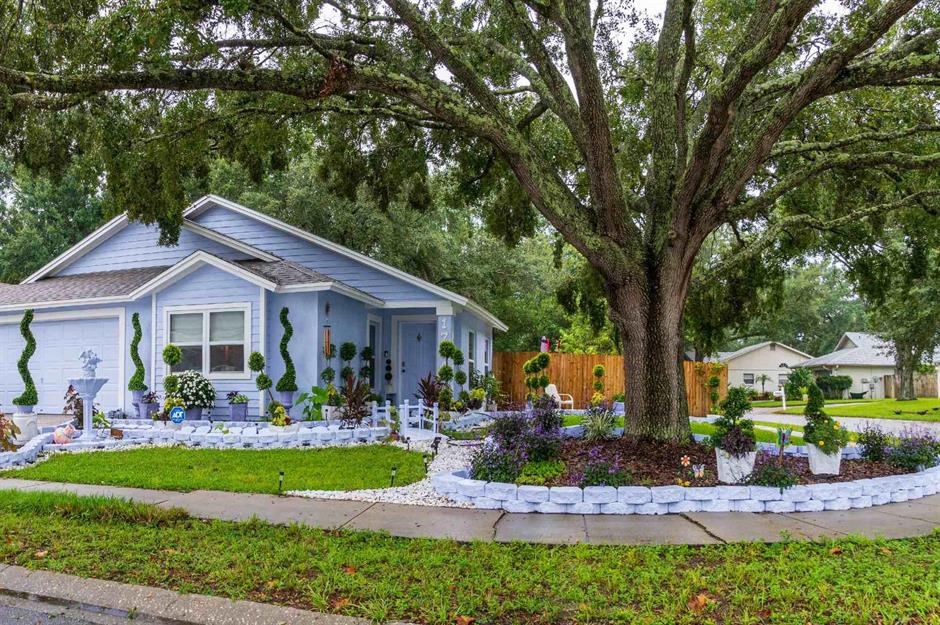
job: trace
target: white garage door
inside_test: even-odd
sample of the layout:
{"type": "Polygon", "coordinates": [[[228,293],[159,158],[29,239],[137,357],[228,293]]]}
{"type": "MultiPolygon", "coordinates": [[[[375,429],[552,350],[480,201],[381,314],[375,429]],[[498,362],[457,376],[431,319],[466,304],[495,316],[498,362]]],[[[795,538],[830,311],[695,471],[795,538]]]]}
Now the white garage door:
{"type": "MultiPolygon", "coordinates": [[[[116,317],[94,319],[41,321],[41,313],[37,312],[37,320],[30,325],[38,346],[29,366],[39,394],[39,403],[36,408],[37,413],[61,414],[69,378],[80,377],[82,373],[79,356],[84,349],[93,349],[102,360],[97,369],[97,375],[109,379],[98,395],[98,402],[105,412],[118,407],[119,323],[116,317]]],[[[25,343],[19,332],[19,323],[1,323],[0,331],[0,400],[5,411],[13,411],[12,400],[23,390],[16,364],[25,343]]]]}

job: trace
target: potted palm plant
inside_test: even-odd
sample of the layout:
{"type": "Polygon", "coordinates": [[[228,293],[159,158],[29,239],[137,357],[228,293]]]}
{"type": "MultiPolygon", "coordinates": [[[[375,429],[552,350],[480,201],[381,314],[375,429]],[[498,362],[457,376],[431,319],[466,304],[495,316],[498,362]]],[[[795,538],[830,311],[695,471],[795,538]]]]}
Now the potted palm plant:
{"type": "Polygon", "coordinates": [[[756,444],[752,421],[743,417],[751,408],[751,390],[744,387],[733,387],[728,389],[728,396],[720,403],[721,414],[714,424],[716,430],[709,440],[715,448],[716,455],[718,478],[722,483],[738,483],[743,481],[752,473],[756,459],[756,444]]]}

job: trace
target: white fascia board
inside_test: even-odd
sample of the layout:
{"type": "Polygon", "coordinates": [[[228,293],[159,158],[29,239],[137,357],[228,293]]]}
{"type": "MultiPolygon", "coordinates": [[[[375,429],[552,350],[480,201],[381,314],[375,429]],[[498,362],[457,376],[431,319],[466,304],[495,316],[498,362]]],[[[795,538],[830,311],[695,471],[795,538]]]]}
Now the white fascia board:
{"type": "Polygon", "coordinates": [[[182,227],[194,233],[221,244],[259,260],[270,262],[282,260],[279,256],[270,253],[260,249],[234,238],[228,236],[189,220],[184,220],[182,227]]]}
{"type": "Polygon", "coordinates": [[[115,217],[35,272],[23,280],[20,284],[27,284],[32,283],[70,264],[95,248],[116,233],[123,229],[129,222],[126,213],[115,217]]]}
{"type": "Polygon", "coordinates": [[[292,293],[326,291],[331,290],[374,307],[382,308],[384,304],[384,301],[352,288],[346,285],[330,281],[325,282],[320,282],[300,284],[296,284],[277,287],[276,293],[292,293]]]}
{"type": "Polygon", "coordinates": [[[67,300],[55,301],[42,301],[17,304],[12,304],[0,306],[0,312],[21,311],[28,309],[46,309],[76,306],[112,304],[126,303],[129,300],[127,296],[109,296],[105,297],[67,300]]]}
{"type": "Polygon", "coordinates": [[[265,279],[234,264],[202,251],[196,251],[178,263],[129,294],[126,299],[133,300],[161,289],[205,265],[209,265],[241,278],[253,284],[273,291],[277,288],[276,284],[265,279]]]}

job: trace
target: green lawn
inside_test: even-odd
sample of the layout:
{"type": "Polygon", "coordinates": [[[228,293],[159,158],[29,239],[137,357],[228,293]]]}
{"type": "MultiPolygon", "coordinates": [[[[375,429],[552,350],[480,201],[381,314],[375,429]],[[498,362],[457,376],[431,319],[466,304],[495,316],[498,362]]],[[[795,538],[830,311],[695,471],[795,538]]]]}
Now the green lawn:
{"type": "MultiPolygon", "coordinates": [[[[876,418],[927,421],[940,421],[940,399],[934,398],[924,398],[911,401],[899,401],[892,399],[879,400],[848,406],[838,406],[835,399],[824,408],[828,414],[838,417],[876,418]],[[927,415],[918,415],[916,411],[923,411],[927,411],[927,415]],[[901,410],[901,415],[895,412],[901,410]]],[[[783,413],[788,414],[802,414],[802,408],[789,408],[783,413]]]]}
{"type": "MultiPolygon", "coordinates": [[[[782,402],[779,400],[757,400],[752,402],[752,407],[782,407],[782,402]]],[[[868,399],[840,399],[838,400],[827,400],[834,404],[853,403],[869,403],[874,400],[868,399]]],[[[805,403],[802,399],[795,401],[787,400],[787,406],[804,406],[806,402],[805,403]]]]}
{"type": "MultiPolygon", "coordinates": [[[[754,429],[756,440],[760,442],[767,442],[776,444],[777,440],[777,436],[775,431],[764,430],[759,428],[754,429]]],[[[710,435],[714,433],[715,428],[711,423],[696,422],[692,422],[691,427],[694,434],[710,435]]],[[[803,438],[796,432],[802,432],[794,426],[790,444],[799,445],[803,444],[803,438]]],[[[777,424],[765,423],[768,425],[779,425],[777,424]]]]}
{"type": "Polygon", "coordinates": [[[245,492],[276,493],[278,488],[278,472],[284,471],[284,489],[346,490],[385,487],[389,484],[391,466],[398,466],[396,485],[405,485],[422,479],[425,475],[422,454],[384,445],[366,445],[317,449],[226,450],[175,447],[134,449],[126,451],[72,454],[55,454],[47,460],[21,470],[7,471],[0,474],[5,477],[187,491],[203,489],[245,492]]]}
{"type": "MultiPolygon", "coordinates": [[[[692,432],[696,434],[709,435],[713,434],[715,429],[712,424],[700,422],[691,422],[692,432]]],[[[776,443],[777,440],[775,432],[755,428],[755,433],[757,441],[776,443]]],[[[573,414],[564,415],[564,426],[577,425],[581,423],[582,419],[581,415],[573,414]]],[[[802,432],[802,428],[798,426],[788,426],[793,428],[793,434],[791,440],[791,444],[800,445],[803,443],[802,437],[796,432],[802,432]]],[[[782,427],[782,424],[764,421],[755,421],[755,424],[760,424],[775,427],[782,427]]],[[[623,427],[624,421],[624,417],[618,417],[617,422],[617,427],[623,427]]]]}
{"type": "Polygon", "coordinates": [[[745,623],[805,624],[935,623],[940,602],[940,536],[890,541],[853,540],[685,547],[558,546],[414,540],[379,534],[273,526],[258,522],[239,523],[188,519],[184,513],[145,505],[56,494],[0,492],[0,562],[84,576],[351,615],[380,621],[403,620],[426,624],[453,624],[460,615],[487,624],[647,623],[652,624],[745,623]]]}

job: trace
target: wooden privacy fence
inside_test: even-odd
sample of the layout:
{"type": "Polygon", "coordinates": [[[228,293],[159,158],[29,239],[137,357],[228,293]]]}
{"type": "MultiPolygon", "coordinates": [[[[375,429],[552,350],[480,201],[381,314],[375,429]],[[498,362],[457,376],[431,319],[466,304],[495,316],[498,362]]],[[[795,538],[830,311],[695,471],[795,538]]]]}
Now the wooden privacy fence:
{"type": "MultiPolygon", "coordinates": [[[[566,393],[573,396],[576,408],[583,408],[587,406],[594,392],[592,385],[594,381],[593,368],[598,364],[605,366],[604,393],[608,400],[619,392],[625,392],[623,357],[618,355],[606,355],[551,353],[551,363],[547,372],[552,383],[556,385],[560,393],[566,393]]],[[[523,363],[538,354],[538,352],[495,352],[493,362],[495,376],[501,383],[502,391],[514,402],[524,401],[527,391],[525,384],[525,375],[522,370],[523,363]]],[[[694,416],[705,416],[711,409],[710,390],[705,384],[713,372],[708,364],[685,361],[684,366],[685,383],[690,414],[694,416]]],[[[719,378],[719,394],[722,398],[726,395],[728,380],[726,367],[713,373],[719,378]]]]}
{"type": "MultiPolygon", "coordinates": [[[[938,397],[938,381],[936,372],[931,374],[914,374],[914,388],[915,396],[919,398],[934,398],[938,397]]],[[[895,375],[885,375],[883,379],[885,398],[894,398],[900,395],[900,379],[895,375]]]]}

